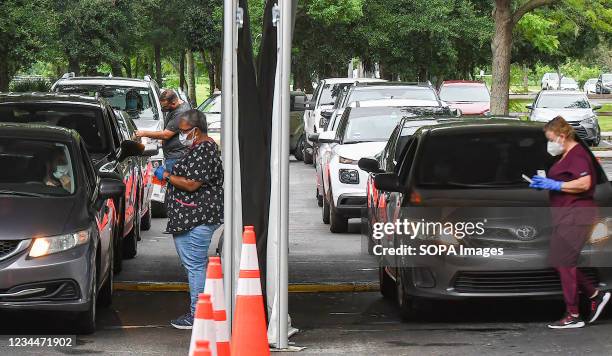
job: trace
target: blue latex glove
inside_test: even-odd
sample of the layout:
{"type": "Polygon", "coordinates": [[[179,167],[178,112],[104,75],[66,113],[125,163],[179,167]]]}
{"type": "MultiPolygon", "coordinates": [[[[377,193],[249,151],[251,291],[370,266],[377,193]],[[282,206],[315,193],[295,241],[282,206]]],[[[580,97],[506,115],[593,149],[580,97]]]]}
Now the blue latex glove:
{"type": "Polygon", "coordinates": [[[164,177],[164,175],[163,177],[165,171],[164,167],[160,166],[158,167],[157,167],[154,173],[155,177],[160,181],[163,181],[164,177]]]}
{"type": "Polygon", "coordinates": [[[532,182],[530,185],[531,188],[551,190],[552,191],[561,191],[562,182],[558,181],[548,178],[536,175],[532,177],[532,182]]]}

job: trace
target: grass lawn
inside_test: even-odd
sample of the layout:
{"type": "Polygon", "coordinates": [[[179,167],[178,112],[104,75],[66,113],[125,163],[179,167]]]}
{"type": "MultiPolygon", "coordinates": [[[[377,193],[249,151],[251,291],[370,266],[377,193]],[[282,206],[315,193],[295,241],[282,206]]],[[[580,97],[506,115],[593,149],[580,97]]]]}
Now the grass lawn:
{"type": "Polygon", "coordinates": [[[197,83],[196,86],[196,96],[197,104],[200,105],[205,99],[209,97],[209,87],[208,82],[204,83],[197,83]]]}
{"type": "Polygon", "coordinates": [[[612,131],[612,116],[599,116],[598,118],[600,126],[602,131],[612,131]]]}

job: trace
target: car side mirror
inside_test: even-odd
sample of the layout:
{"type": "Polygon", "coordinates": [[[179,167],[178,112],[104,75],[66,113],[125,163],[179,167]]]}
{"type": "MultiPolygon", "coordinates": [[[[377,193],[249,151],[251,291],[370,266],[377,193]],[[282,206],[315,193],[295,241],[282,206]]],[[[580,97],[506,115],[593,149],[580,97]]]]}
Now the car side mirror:
{"type": "Polygon", "coordinates": [[[533,105],[531,104],[529,104],[525,106],[527,109],[532,110],[533,109],[533,105]]]}
{"type": "Polygon", "coordinates": [[[290,111],[296,111],[300,112],[306,110],[307,106],[306,96],[302,95],[297,95],[292,97],[290,111]]]}
{"type": "Polygon", "coordinates": [[[121,144],[117,157],[117,161],[120,162],[124,161],[126,158],[136,156],[142,156],[146,146],[142,144],[135,141],[129,140],[124,140],[121,144]]]}
{"type": "Polygon", "coordinates": [[[117,162],[118,161],[111,161],[101,166],[98,170],[98,174],[101,178],[106,179],[113,179],[117,180],[122,181],[122,177],[116,172],[117,162]]]}
{"type": "Polygon", "coordinates": [[[159,147],[156,143],[155,145],[145,145],[145,148],[142,154],[142,156],[151,157],[157,155],[159,152],[159,147]]]}
{"type": "Polygon", "coordinates": [[[364,171],[371,173],[381,173],[385,172],[379,167],[379,162],[376,160],[372,158],[368,158],[364,157],[359,160],[358,163],[359,168],[363,170],[364,171]]]}
{"type": "Polygon", "coordinates": [[[99,210],[107,199],[124,197],[125,189],[125,185],[121,179],[109,178],[101,178],[98,188],[98,195],[93,207],[97,210],[99,210]]]}
{"type": "Polygon", "coordinates": [[[602,105],[598,103],[591,103],[592,109],[594,110],[598,110],[602,108],[602,105]]]}
{"type": "Polygon", "coordinates": [[[383,174],[378,174],[374,177],[374,181],[375,187],[379,190],[389,192],[401,192],[401,187],[399,183],[399,177],[394,173],[381,173],[383,174]]]}
{"type": "Polygon", "coordinates": [[[456,117],[461,117],[462,115],[462,111],[458,108],[455,108],[451,109],[451,114],[456,117]]]}

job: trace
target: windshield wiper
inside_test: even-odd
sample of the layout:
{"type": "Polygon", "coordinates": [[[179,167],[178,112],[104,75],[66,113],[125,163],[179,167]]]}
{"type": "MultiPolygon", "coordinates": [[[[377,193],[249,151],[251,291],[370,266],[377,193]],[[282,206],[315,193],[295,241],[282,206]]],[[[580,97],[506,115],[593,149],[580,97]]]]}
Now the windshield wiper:
{"type": "Polygon", "coordinates": [[[0,195],[13,195],[18,196],[37,197],[45,197],[45,195],[37,193],[25,192],[14,191],[8,190],[0,190],[0,195]]]}
{"type": "Polygon", "coordinates": [[[355,144],[359,143],[372,142],[371,140],[355,140],[351,141],[347,141],[342,144],[355,144]]]}

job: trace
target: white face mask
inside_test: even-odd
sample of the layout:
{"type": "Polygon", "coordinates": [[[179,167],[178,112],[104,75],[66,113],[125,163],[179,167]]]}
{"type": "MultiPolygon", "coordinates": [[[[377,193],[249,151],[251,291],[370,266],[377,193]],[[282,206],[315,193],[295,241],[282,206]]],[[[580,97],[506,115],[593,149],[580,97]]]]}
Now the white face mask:
{"type": "Polygon", "coordinates": [[[53,173],[53,176],[57,179],[59,179],[64,176],[68,175],[69,170],[69,166],[67,165],[58,165],[55,169],[53,173]]]}
{"type": "Polygon", "coordinates": [[[547,152],[552,156],[557,156],[563,153],[564,152],[564,148],[562,144],[560,143],[559,142],[559,138],[554,141],[548,141],[547,146],[547,152]]]}
{"type": "Polygon", "coordinates": [[[187,138],[190,134],[194,132],[195,128],[194,126],[189,132],[185,133],[179,133],[179,141],[185,146],[192,146],[195,139],[195,137],[191,139],[187,139],[187,138]]]}

